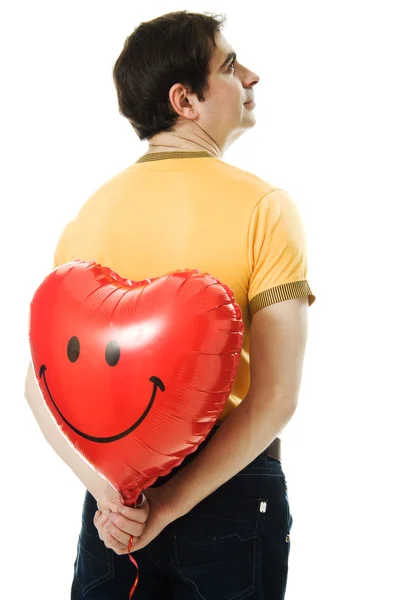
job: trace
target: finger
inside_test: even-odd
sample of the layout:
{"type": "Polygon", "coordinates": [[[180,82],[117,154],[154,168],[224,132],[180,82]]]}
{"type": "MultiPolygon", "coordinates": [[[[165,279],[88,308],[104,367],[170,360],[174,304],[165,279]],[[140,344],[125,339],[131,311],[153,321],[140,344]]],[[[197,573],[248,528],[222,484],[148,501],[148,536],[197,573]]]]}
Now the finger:
{"type": "Polygon", "coordinates": [[[104,530],[105,526],[109,519],[108,515],[103,513],[95,519],[94,520],[94,524],[98,531],[98,534],[100,538],[104,541],[104,537],[105,533],[104,530]]]}
{"type": "Polygon", "coordinates": [[[135,541],[138,537],[128,533],[127,533],[116,527],[113,523],[109,522],[105,527],[106,534],[111,536],[120,543],[123,547],[127,547],[131,536],[135,541]]]}
{"type": "Polygon", "coordinates": [[[113,513],[110,517],[109,522],[116,526],[120,531],[124,532],[130,536],[139,537],[143,532],[145,528],[145,524],[128,519],[120,515],[113,513]]]}
{"type": "Polygon", "coordinates": [[[119,505],[115,503],[108,500],[99,500],[97,503],[97,507],[99,511],[103,512],[107,510],[112,511],[116,511],[116,510],[119,505]]]}
{"type": "Polygon", "coordinates": [[[117,507],[117,512],[124,517],[129,520],[145,524],[149,514],[149,507],[146,499],[146,501],[142,508],[134,508],[121,505],[117,507]]]}
{"type": "Polygon", "coordinates": [[[103,541],[105,541],[106,530],[105,530],[104,526],[100,527],[97,527],[98,534],[99,538],[103,541]]]}
{"type": "MultiPolygon", "coordinates": [[[[110,533],[106,533],[104,541],[104,543],[108,548],[113,550],[116,553],[120,555],[120,554],[124,554],[128,553],[128,544],[122,543],[118,540],[111,534],[110,533]]],[[[136,539],[137,538],[133,538],[133,547],[134,547],[136,539]]],[[[129,540],[128,538],[128,542],[129,544],[129,540]]]]}
{"type": "Polygon", "coordinates": [[[98,527],[103,527],[108,521],[110,517],[111,513],[111,512],[107,510],[102,513],[100,512],[98,517],[96,521],[98,527]]]}

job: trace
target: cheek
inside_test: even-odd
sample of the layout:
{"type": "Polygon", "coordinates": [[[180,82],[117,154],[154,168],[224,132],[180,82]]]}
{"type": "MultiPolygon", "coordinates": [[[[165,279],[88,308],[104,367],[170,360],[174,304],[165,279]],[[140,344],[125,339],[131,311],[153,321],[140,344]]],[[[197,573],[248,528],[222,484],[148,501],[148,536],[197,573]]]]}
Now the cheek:
{"type": "Polygon", "coordinates": [[[232,113],[235,112],[241,111],[243,107],[243,97],[244,95],[239,82],[233,75],[227,96],[226,103],[230,108],[232,113]]]}
{"type": "Polygon", "coordinates": [[[215,107],[214,118],[215,122],[228,122],[236,118],[241,109],[243,100],[242,99],[243,95],[238,88],[237,81],[236,84],[232,81],[229,85],[227,84],[224,89],[224,93],[221,93],[218,103],[215,107]]]}

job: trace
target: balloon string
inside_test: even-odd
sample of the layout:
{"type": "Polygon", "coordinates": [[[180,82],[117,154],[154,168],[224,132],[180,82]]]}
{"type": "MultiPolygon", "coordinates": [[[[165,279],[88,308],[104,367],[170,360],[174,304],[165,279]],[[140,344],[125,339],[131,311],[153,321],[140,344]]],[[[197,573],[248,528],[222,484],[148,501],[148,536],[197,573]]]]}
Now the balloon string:
{"type": "Polygon", "coordinates": [[[137,563],[135,559],[130,554],[133,542],[133,537],[131,536],[129,540],[128,546],[129,558],[131,562],[135,565],[137,569],[137,573],[135,581],[130,591],[129,598],[129,600],[131,600],[134,593],[138,584],[139,578],[139,568],[137,563]]]}
{"type": "MultiPolygon", "coordinates": [[[[129,598],[129,600],[131,600],[136,589],[138,584],[139,578],[139,569],[138,565],[136,561],[131,555],[130,553],[132,548],[133,542],[133,536],[130,536],[130,538],[128,544],[128,553],[130,561],[136,566],[137,571],[136,578],[132,587],[130,591],[129,598]]],[[[140,496],[140,500],[135,501],[134,507],[137,508],[141,506],[144,500],[144,499],[143,491],[140,496]]]]}

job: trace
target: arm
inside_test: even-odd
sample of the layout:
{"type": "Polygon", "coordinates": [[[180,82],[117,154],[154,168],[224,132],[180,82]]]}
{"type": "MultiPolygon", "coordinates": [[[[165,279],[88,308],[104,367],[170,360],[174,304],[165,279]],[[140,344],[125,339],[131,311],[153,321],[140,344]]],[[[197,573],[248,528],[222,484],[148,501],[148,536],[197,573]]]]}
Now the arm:
{"type": "Polygon", "coordinates": [[[308,297],[302,297],[281,302],[261,309],[253,317],[250,335],[250,364],[251,380],[249,392],[242,402],[221,425],[205,448],[186,466],[162,486],[165,501],[174,520],[188,512],[203,499],[209,495],[253,461],[278,435],[290,420],[295,411],[301,382],[303,363],[308,332],[308,297]]]}
{"type": "MultiPolygon", "coordinates": [[[[56,453],[71,469],[96,500],[104,499],[104,495],[108,493],[109,499],[119,503],[119,495],[111,487],[79,454],[66,439],[55,422],[46,406],[41,393],[39,385],[36,379],[32,363],[30,362],[26,376],[25,383],[25,397],[30,407],[44,437],[56,453]]],[[[63,255],[63,245],[68,239],[68,233],[74,222],[69,222],[66,226],[58,242],[53,261],[52,270],[68,261],[63,255]]]]}
{"type": "Polygon", "coordinates": [[[94,497],[97,501],[102,495],[107,486],[107,482],[91,468],[89,464],[84,460],[65,438],[54,421],[43,400],[40,389],[35,377],[32,365],[30,362],[25,382],[25,396],[32,411],[44,436],[48,442],[64,462],[68,465],[94,497]]]}

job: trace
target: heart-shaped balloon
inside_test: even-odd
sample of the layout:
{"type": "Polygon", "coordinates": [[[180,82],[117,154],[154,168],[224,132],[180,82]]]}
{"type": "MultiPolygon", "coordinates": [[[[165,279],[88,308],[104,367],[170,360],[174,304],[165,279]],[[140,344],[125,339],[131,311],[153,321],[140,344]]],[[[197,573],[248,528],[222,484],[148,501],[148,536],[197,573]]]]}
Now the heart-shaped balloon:
{"type": "Polygon", "coordinates": [[[207,436],[217,419],[230,393],[236,376],[243,336],[242,314],[231,290],[218,279],[197,270],[178,270],[153,279],[135,282],[120,277],[113,271],[92,261],[75,260],[52,271],[37,288],[31,303],[30,326],[30,343],[33,366],[45,402],[60,429],[80,454],[118,491],[125,504],[134,505],[141,492],[181,463],[207,436]]]}

